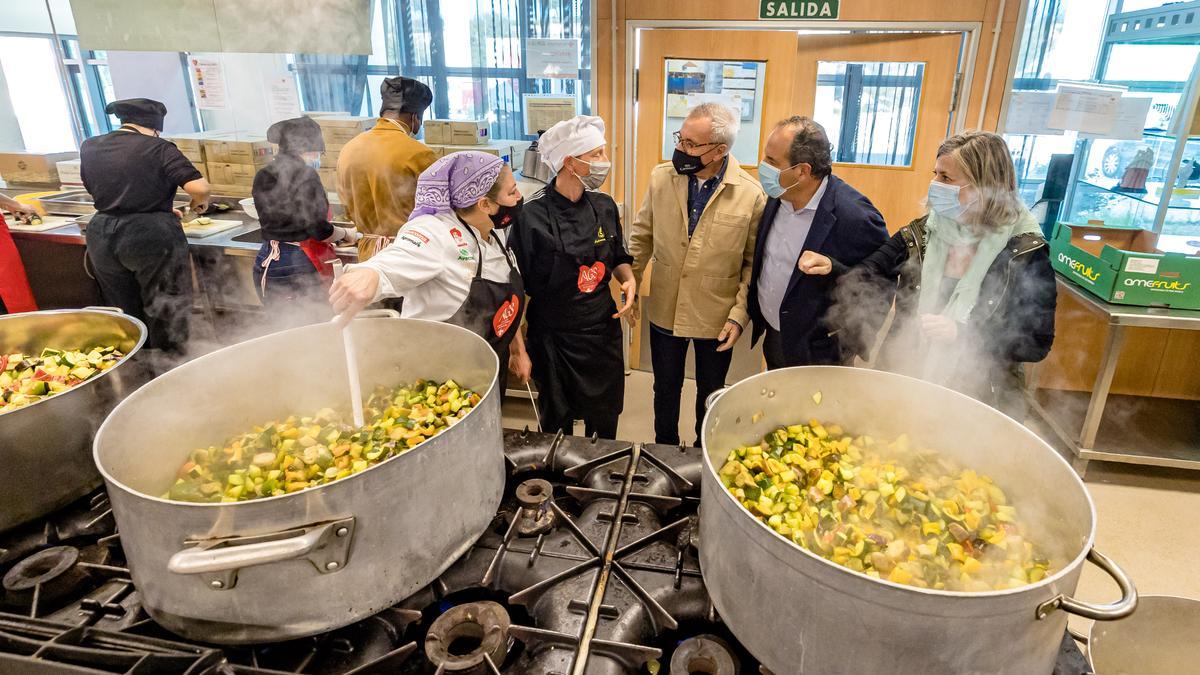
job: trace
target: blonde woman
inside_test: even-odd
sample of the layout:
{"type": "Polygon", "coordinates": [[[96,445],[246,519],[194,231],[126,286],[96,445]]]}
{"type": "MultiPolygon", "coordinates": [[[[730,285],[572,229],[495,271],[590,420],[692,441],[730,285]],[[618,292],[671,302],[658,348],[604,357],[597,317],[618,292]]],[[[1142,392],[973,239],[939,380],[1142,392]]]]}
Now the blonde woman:
{"type": "Polygon", "coordinates": [[[969,132],[950,137],[939,148],[928,193],[929,213],[901,228],[887,243],[852,269],[810,250],[802,253],[798,265],[804,273],[840,275],[836,302],[826,322],[848,334],[842,338],[865,358],[894,298],[896,314],[880,351],[879,366],[959,389],[1019,419],[1025,414],[1022,396],[1023,363],[1041,361],[1053,343],[1056,288],[1045,239],[1017,193],[1014,167],[1005,141],[995,133],[969,132]]]}

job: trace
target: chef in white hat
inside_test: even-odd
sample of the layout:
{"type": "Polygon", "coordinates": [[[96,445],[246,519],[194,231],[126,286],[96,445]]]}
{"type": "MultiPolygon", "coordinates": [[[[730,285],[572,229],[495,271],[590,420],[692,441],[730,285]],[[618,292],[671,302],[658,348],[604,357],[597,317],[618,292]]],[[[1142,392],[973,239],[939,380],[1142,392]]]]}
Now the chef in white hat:
{"type": "Polygon", "coordinates": [[[543,431],[572,433],[574,420],[583,419],[587,434],[615,440],[618,419],[623,407],[624,371],[620,317],[631,309],[636,293],[631,257],[625,250],[622,226],[616,204],[610,196],[599,191],[610,171],[603,119],[592,116],[580,116],[555,124],[538,139],[542,158],[555,174],[549,185],[527,201],[509,239],[518,261],[530,301],[527,312],[528,330],[526,346],[532,365],[532,376],[539,389],[538,404],[543,431]],[[609,282],[615,277],[623,297],[618,311],[609,282]]]}

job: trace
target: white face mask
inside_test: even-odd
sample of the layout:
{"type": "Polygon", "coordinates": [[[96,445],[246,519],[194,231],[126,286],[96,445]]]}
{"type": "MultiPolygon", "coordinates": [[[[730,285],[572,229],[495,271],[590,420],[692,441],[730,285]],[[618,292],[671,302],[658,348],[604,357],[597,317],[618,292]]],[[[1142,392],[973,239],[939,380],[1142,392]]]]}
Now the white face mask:
{"type": "Polygon", "coordinates": [[[959,222],[965,211],[975,202],[974,198],[966,204],[960,203],[961,186],[951,185],[934,180],[930,184],[927,195],[928,202],[930,209],[939,215],[959,222]]]}
{"type": "Polygon", "coordinates": [[[596,190],[604,183],[611,169],[611,162],[603,161],[598,161],[588,162],[577,157],[574,157],[575,160],[589,165],[589,170],[587,174],[582,176],[575,174],[579,179],[585,188],[591,190],[596,190]]]}

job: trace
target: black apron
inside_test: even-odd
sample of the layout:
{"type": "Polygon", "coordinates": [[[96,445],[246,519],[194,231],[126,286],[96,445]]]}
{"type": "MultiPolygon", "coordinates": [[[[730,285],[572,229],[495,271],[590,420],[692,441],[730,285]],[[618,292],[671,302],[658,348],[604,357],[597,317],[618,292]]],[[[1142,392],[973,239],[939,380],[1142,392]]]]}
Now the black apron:
{"type": "Polygon", "coordinates": [[[539,391],[538,401],[543,422],[617,415],[622,411],[624,394],[624,359],[621,345],[622,335],[620,319],[613,317],[617,309],[608,289],[615,261],[615,253],[611,243],[617,234],[615,228],[607,227],[596,218],[595,261],[590,264],[565,249],[556,208],[551,200],[547,205],[548,218],[556,249],[550,263],[549,292],[535,298],[530,310],[527,348],[533,367],[533,375],[539,391]]]}
{"type": "Polygon", "coordinates": [[[500,374],[506,372],[509,345],[519,328],[525,301],[524,285],[507,246],[503,247],[510,272],[508,282],[497,282],[484,278],[482,274],[485,251],[473,227],[464,222],[465,227],[475,240],[478,251],[477,269],[466,298],[458,310],[447,322],[468,329],[486,339],[500,358],[500,374]]]}

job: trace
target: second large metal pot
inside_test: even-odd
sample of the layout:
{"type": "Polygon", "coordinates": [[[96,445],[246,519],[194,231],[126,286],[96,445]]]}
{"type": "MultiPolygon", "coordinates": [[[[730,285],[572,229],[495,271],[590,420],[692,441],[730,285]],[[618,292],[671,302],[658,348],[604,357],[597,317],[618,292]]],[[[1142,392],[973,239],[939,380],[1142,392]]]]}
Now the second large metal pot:
{"type": "Polygon", "coordinates": [[[109,411],[146,378],[134,358],[146,339],[146,328],[139,320],[121,313],[98,308],[76,310],[52,310],[0,316],[0,353],[15,352],[37,355],[45,348],[86,350],[99,346],[115,346],[127,356],[116,366],[68,390],[28,406],[0,414],[0,522],[0,532],[46,514],[99,487],[101,480],[89,455],[94,434],[109,411]]]}
{"type": "Polygon", "coordinates": [[[341,338],[333,325],[315,325],[284,331],[217,351],[172,370],[143,387],[114,410],[96,436],[95,461],[103,474],[133,578],[154,621],[188,638],[223,643],[251,643],[281,640],[324,632],[382,610],[429,583],[469,548],[492,520],[501,499],[505,476],[496,355],[484,340],[466,330],[446,324],[407,319],[359,319],[351,327],[365,393],[377,385],[394,386],[421,378],[452,379],[484,395],[480,403],[458,423],[412,450],[345,479],[292,494],[243,502],[216,504],[181,503],[161,499],[190,450],[222,443],[226,437],[272,420],[329,406],[348,408],[349,394],[341,338]]]}
{"type": "Polygon", "coordinates": [[[702,574],[715,607],[738,639],[774,673],[860,674],[885,672],[960,675],[970,673],[1050,674],[1065,631],[1068,611],[1099,620],[1128,616],[1136,604],[1136,591],[1122,572],[1094,549],[1095,512],[1090,498],[1078,476],[1058,454],[1028,429],[984,404],[947,389],[907,377],[866,369],[804,366],[759,374],[728,389],[711,404],[703,425],[704,468],[700,521],[702,574]],[[855,433],[891,439],[907,433],[919,445],[930,447],[997,481],[1027,524],[1028,540],[1040,543],[1060,568],[1039,583],[1011,590],[974,593],[929,590],[876,579],[838,565],[797,546],[749,514],[723,486],[717,474],[732,448],[759,441],[771,429],[816,418],[855,433]],[[1113,605],[1091,606],[1072,599],[1085,559],[1099,565],[1118,582],[1124,597],[1113,605]]]}

